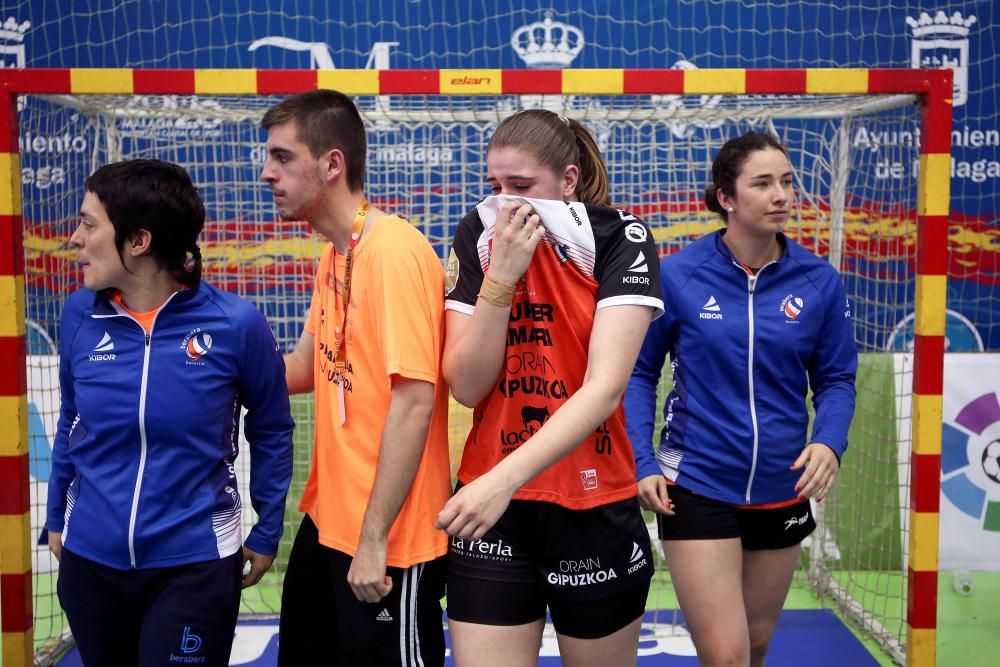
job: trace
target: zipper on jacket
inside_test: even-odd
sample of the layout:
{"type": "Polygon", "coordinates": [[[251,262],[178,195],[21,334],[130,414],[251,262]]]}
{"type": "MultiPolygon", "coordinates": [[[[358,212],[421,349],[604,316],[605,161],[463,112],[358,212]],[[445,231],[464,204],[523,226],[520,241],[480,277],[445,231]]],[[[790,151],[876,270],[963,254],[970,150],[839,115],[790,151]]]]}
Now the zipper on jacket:
{"type": "Polygon", "coordinates": [[[755,474],[758,453],[759,435],[755,403],[754,378],[754,295],[757,276],[748,274],[747,278],[748,282],[748,383],[751,420],[753,435],[753,443],[752,462],[745,495],[745,503],[750,505],[751,490],[755,474]]]}
{"type": "Polygon", "coordinates": [[[756,403],[754,383],[754,296],[757,281],[763,270],[775,262],[769,262],[759,269],[754,275],[736,261],[732,262],[737,266],[747,275],[748,297],[748,386],[751,420],[753,435],[753,447],[751,467],[745,494],[745,504],[751,504],[751,490],[753,485],[758,457],[759,433],[756,410],[756,403]]]}
{"type": "Polygon", "coordinates": [[[137,568],[134,543],[134,536],[138,503],[141,490],[147,451],[147,442],[145,424],[145,410],[148,380],[148,369],[151,349],[150,342],[151,336],[149,332],[144,332],[144,353],[139,402],[140,457],[130,511],[128,535],[128,543],[130,562],[131,569],[137,568]]]}
{"type": "Polygon", "coordinates": [[[148,332],[144,332],[144,356],[140,390],[139,413],[140,447],[140,456],[129,519],[128,543],[131,569],[137,569],[134,542],[134,536],[138,505],[142,484],[147,453],[147,438],[145,421],[148,378],[148,369],[151,350],[151,335],[159,315],[167,305],[178,292],[173,292],[159,308],[153,318],[148,332]]]}
{"type": "Polygon", "coordinates": [[[130,564],[130,569],[137,569],[134,542],[134,537],[138,505],[141,489],[147,453],[147,440],[145,424],[145,411],[147,394],[149,361],[151,352],[151,334],[160,313],[179,292],[173,292],[160,307],[154,316],[149,331],[145,331],[141,324],[129,313],[116,304],[111,304],[116,311],[114,315],[91,315],[95,318],[126,317],[132,320],[143,329],[144,337],[144,354],[140,389],[139,408],[140,456],[130,511],[128,533],[128,544],[130,564]]]}

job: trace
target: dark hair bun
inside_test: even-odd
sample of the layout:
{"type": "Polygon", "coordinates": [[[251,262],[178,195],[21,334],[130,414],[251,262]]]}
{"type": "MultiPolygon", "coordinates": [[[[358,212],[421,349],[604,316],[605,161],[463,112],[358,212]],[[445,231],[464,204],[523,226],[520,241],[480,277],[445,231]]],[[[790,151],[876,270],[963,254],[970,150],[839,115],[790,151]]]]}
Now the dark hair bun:
{"type": "Polygon", "coordinates": [[[718,201],[718,186],[714,184],[709,184],[705,190],[705,202],[707,209],[724,217],[726,216],[726,212],[718,201]]]}

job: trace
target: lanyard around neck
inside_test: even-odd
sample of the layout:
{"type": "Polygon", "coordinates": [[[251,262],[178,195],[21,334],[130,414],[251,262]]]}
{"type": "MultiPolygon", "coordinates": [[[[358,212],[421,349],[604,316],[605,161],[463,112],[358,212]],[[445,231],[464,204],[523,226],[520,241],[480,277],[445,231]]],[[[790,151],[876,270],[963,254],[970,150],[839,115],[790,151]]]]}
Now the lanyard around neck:
{"type": "Polygon", "coordinates": [[[335,383],[339,383],[347,367],[346,348],[346,331],[351,290],[353,261],[354,251],[360,239],[366,220],[369,203],[366,199],[362,199],[353,221],[350,240],[345,262],[344,288],[342,292],[343,298],[343,315],[341,328],[335,343],[335,358],[334,362],[335,376],[335,383]]]}

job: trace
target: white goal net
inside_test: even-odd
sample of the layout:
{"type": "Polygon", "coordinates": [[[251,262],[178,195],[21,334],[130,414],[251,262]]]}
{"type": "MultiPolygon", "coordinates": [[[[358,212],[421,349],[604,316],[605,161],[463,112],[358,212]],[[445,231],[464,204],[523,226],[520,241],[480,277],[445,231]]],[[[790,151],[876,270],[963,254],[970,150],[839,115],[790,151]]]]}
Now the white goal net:
{"type": "MultiPolygon", "coordinates": [[[[894,324],[913,308],[918,140],[913,136],[920,108],[908,96],[646,96],[358,97],[370,132],[366,194],[380,208],[403,215],[429,237],[442,258],[447,256],[456,222],[486,193],[484,147],[499,118],[526,106],[545,106],[580,119],[598,138],[609,166],[613,202],[641,216],[651,226],[662,253],[673,252],[721,224],[701,203],[712,159],[724,141],[751,128],[774,133],[786,144],[796,175],[798,201],[788,233],[839,269],[858,317],[856,334],[861,354],[858,409],[839,487],[823,504],[820,525],[805,553],[798,582],[853,618],[898,659],[904,650],[906,610],[903,515],[908,503],[907,476],[899,472],[898,452],[909,446],[896,427],[896,410],[909,386],[896,380],[891,354],[884,352],[892,337],[894,324]],[[881,139],[877,153],[864,148],[873,136],[881,139]]],[[[253,301],[267,316],[284,350],[291,349],[301,332],[321,244],[306,224],[280,221],[259,176],[265,155],[259,119],[276,97],[102,96],[26,96],[19,115],[25,197],[23,207],[27,303],[33,540],[42,536],[48,463],[58,410],[57,355],[59,314],[67,294],[80,284],[73,251],[66,246],[83,197],[82,181],[96,166],[120,159],[155,156],[187,167],[207,204],[208,220],[201,242],[208,280],[253,301]],[[44,167],[33,168],[32,154],[45,154],[44,167]]],[[[293,401],[297,425],[295,471],[280,558],[262,585],[244,592],[245,613],[276,614],[285,558],[300,518],[295,510],[308,469],[312,439],[312,397],[293,401]]],[[[34,557],[35,639],[39,650],[56,645],[69,632],[55,596],[54,563],[41,545],[34,557]]],[[[676,610],[669,574],[661,564],[648,608],[676,610]]],[[[453,407],[451,426],[453,460],[456,464],[468,425],[468,412],[453,407]]],[[[646,642],[675,632],[676,613],[663,610],[644,632],[646,642]]]]}

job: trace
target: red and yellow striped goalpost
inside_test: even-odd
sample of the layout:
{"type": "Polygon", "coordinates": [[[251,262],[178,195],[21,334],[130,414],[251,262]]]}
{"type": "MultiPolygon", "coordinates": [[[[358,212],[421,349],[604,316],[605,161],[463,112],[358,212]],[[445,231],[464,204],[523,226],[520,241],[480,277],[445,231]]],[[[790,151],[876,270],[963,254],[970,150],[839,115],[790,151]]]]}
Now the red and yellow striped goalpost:
{"type": "Polygon", "coordinates": [[[2,661],[4,665],[28,665],[33,663],[30,492],[27,414],[27,390],[23,237],[21,218],[21,186],[17,136],[16,97],[6,92],[4,82],[0,77],[0,628],[2,632],[2,661]]]}
{"type": "Polygon", "coordinates": [[[907,661],[909,665],[934,666],[936,659],[940,480],[942,433],[942,407],[947,269],[947,245],[949,217],[952,110],[952,82],[949,70],[929,80],[921,112],[921,136],[917,207],[917,244],[914,363],[912,395],[912,441],[910,479],[909,547],[907,603],[907,661]]]}
{"type": "Polygon", "coordinates": [[[32,588],[31,583],[24,274],[16,96],[20,94],[121,94],[282,95],[329,87],[351,95],[480,95],[525,94],[582,95],[662,94],[693,95],[800,94],[825,95],[916,94],[922,103],[917,229],[916,304],[913,394],[906,657],[908,665],[934,665],[936,657],[937,594],[941,434],[952,110],[952,72],[948,70],[854,69],[748,69],[644,70],[622,69],[514,70],[275,70],[229,69],[167,70],[69,68],[65,69],[0,69],[0,366],[0,554],[0,600],[4,665],[29,665],[32,658],[32,588]]]}

